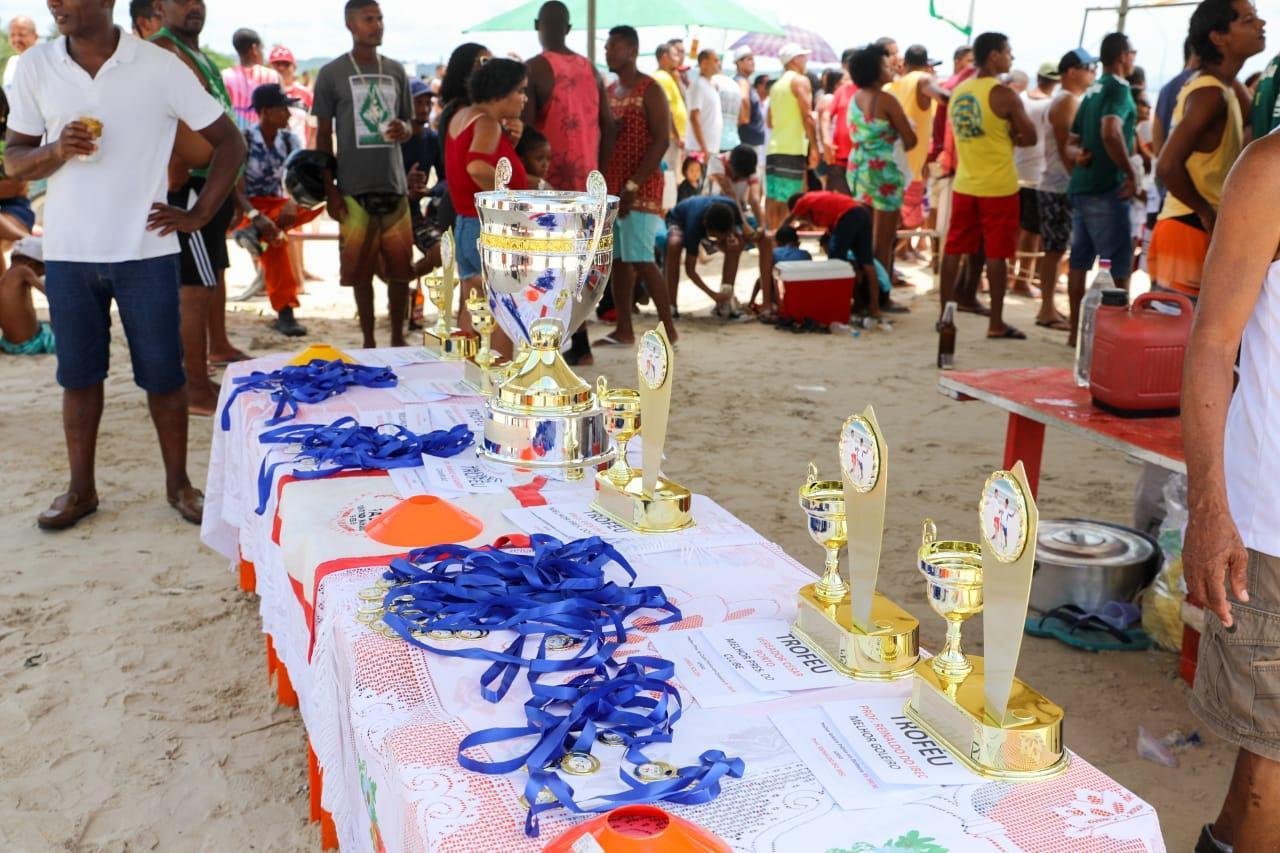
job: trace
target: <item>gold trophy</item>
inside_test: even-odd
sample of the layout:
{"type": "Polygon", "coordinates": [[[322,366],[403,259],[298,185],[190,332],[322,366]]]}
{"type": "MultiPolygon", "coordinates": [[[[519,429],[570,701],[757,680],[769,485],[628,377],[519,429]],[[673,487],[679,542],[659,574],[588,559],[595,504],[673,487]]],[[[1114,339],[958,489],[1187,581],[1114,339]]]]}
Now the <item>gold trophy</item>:
{"type": "Polygon", "coordinates": [[[496,326],[496,321],[486,299],[480,291],[474,291],[465,302],[471,317],[472,324],[478,335],[478,346],[474,356],[468,359],[464,366],[464,381],[487,397],[491,396],[504,371],[504,367],[500,365],[500,355],[491,348],[491,335],[496,326]]]}
{"type": "Polygon", "coordinates": [[[664,533],[689,528],[695,523],[691,515],[692,493],[687,489],[660,476],[660,470],[666,436],[674,372],[673,353],[665,332],[660,328],[642,336],[637,352],[639,390],[609,389],[602,379],[598,386],[598,396],[605,411],[606,431],[616,440],[617,452],[613,465],[596,476],[596,496],[592,506],[630,529],[644,533],[664,533]],[[644,435],[642,470],[631,469],[626,460],[626,445],[638,432],[644,435]]]}
{"type": "Polygon", "coordinates": [[[861,414],[850,417],[842,427],[839,445],[842,481],[819,480],[817,465],[810,463],[808,481],[799,490],[800,505],[807,515],[810,537],[827,551],[823,576],[818,581],[800,589],[793,632],[838,670],[858,680],[883,681],[909,677],[919,657],[917,620],[896,604],[876,591],[887,495],[887,449],[870,406],[861,414]],[[848,545],[851,582],[846,582],[840,572],[840,550],[848,545]]]}
{"type": "Polygon", "coordinates": [[[452,309],[456,287],[456,271],[453,234],[451,229],[442,236],[440,245],[442,269],[440,273],[426,277],[429,298],[438,311],[435,325],[424,331],[424,348],[444,360],[457,361],[473,357],[476,353],[476,339],[453,326],[452,309]]]}
{"type": "Polygon", "coordinates": [[[937,540],[933,521],[925,521],[923,544],[919,551],[919,570],[925,575],[930,606],[947,621],[947,638],[942,652],[931,660],[916,663],[912,696],[904,712],[965,766],[984,778],[1011,781],[1049,779],[1064,773],[1070,761],[1062,742],[1063,709],[1014,676],[1020,652],[1035,560],[1038,512],[1020,462],[1010,471],[997,471],[986,481],[980,506],[981,543],[937,540]],[[969,617],[984,611],[984,658],[963,653],[960,628],[969,617]]]}

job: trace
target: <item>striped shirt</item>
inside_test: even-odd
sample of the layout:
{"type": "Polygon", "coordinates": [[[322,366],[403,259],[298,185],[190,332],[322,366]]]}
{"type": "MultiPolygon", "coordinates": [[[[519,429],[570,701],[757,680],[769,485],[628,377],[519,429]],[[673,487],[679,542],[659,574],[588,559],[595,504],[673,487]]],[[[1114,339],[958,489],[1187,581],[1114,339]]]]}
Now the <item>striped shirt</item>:
{"type": "Polygon", "coordinates": [[[237,65],[222,71],[222,78],[230,96],[234,112],[234,120],[241,131],[247,130],[259,121],[257,114],[252,108],[252,93],[260,86],[270,84],[281,84],[281,78],[275,70],[260,65],[249,67],[237,65]]]}

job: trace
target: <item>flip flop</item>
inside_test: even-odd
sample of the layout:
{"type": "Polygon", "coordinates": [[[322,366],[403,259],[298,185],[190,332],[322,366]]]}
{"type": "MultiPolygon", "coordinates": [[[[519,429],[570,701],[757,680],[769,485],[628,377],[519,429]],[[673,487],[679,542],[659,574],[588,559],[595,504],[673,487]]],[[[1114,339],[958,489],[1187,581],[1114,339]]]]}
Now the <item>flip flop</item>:
{"type": "Polygon", "coordinates": [[[224,367],[231,363],[251,360],[252,356],[238,350],[230,359],[210,359],[208,364],[219,367],[224,367]]]}
{"type": "Polygon", "coordinates": [[[634,346],[634,343],[627,343],[618,340],[611,335],[605,335],[605,336],[591,343],[593,348],[600,347],[625,347],[634,346]]]}
{"type": "Polygon", "coordinates": [[[1094,614],[1087,613],[1072,605],[1065,605],[1048,612],[1040,617],[1027,617],[1025,624],[1026,633],[1036,637],[1056,639],[1074,648],[1089,651],[1144,651],[1150,647],[1150,638],[1140,627],[1121,629],[1094,614]]]}
{"type": "Polygon", "coordinates": [[[990,308],[980,303],[972,304],[957,304],[957,310],[963,313],[975,314],[981,316],[990,316],[990,308]]]}
{"type": "Polygon", "coordinates": [[[986,338],[999,340],[1001,339],[1026,340],[1026,334],[1010,325],[1006,325],[1002,333],[995,335],[988,334],[986,338]]]}
{"type": "Polygon", "coordinates": [[[1045,328],[1057,331],[1070,331],[1071,327],[1065,319],[1059,318],[1053,321],[1045,322],[1037,319],[1034,324],[1038,327],[1045,328]]]}
{"type": "Polygon", "coordinates": [[[177,496],[169,496],[168,501],[169,505],[175,509],[183,519],[192,524],[198,525],[202,524],[202,519],[204,504],[204,495],[200,490],[188,485],[180,490],[177,496]]]}
{"type": "Polygon", "coordinates": [[[48,531],[59,531],[71,528],[81,520],[97,511],[99,503],[96,493],[83,500],[72,491],[58,496],[37,518],[37,525],[40,529],[48,531]]]}

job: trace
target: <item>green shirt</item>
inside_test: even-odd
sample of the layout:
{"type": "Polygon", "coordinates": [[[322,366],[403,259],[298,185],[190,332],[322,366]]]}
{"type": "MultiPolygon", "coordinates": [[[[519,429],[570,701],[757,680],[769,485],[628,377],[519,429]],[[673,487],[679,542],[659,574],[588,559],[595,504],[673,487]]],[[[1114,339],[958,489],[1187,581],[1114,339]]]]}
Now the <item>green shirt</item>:
{"type": "Polygon", "coordinates": [[[1267,135],[1280,124],[1280,99],[1278,99],[1278,87],[1277,74],[1280,69],[1280,55],[1276,55],[1267,66],[1258,84],[1254,98],[1251,113],[1252,136],[1255,140],[1267,135]]]}
{"type": "MultiPolygon", "coordinates": [[[[206,91],[219,102],[225,112],[234,122],[236,115],[228,92],[218,69],[211,59],[201,51],[194,51],[166,28],[162,28],[149,39],[153,42],[162,38],[168,38],[184,54],[190,58],[196,66],[206,91]]],[[[208,176],[209,168],[191,169],[191,176],[204,178],[208,176]]]]}
{"type": "Polygon", "coordinates": [[[1127,151],[1132,155],[1135,146],[1136,106],[1127,81],[1108,73],[1099,78],[1087,91],[1078,109],[1071,128],[1071,133],[1079,137],[1083,149],[1092,153],[1091,165],[1087,166],[1075,166],[1067,191],[1072,194],[1104,194],[1118,189],[1123,184],[1126,172],[1113,162],[1103,143],[1102,122],[1105,116],[1119,117],[1123,126],[1122,133],[1127,151]]]}

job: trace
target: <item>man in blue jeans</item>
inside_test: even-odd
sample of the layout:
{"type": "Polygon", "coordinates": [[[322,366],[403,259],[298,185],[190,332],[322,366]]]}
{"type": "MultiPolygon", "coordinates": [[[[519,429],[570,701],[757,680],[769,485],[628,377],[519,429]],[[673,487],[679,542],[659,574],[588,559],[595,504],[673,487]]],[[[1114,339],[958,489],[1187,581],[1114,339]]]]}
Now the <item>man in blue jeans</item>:
{"type": "Polygon", "coordinates": [[[1105,71],[1087,91],[1077,111],[1069,134],[1070,144],[1082,150],[1068,187],[1073,209],[1069,281],[1070,325],[1068,344],[1074,346],[1079,323],[1078,309],[1085,290],[1086,276],[1099,257],[1111,261],[1111,272],[1117,287],[1126,288],[1130,276],[1133,253],[1130,217],[1130,201],[1142,183],[1130,160],[1135,144],[1136,106],[1126,78],[1133,72],[1136,54],[1125,34],[1113,33],[1103,38],[1100,56],[1105,71]]]}
{"type": "Polygon", "coordinates": [[[244,139],[216,102],[174,55],[120,30],[112,23],[112,4],[94,0],[61,0],[53,16],[62,39],[42,43],[25,53],[9,95],[11,104],[6,141],[6,172],[19,180],[48,179],[44,241],[45,285],[56,342],[58,383],[63,387],[63,422],[70,466],[70,486],[36,520],[46,530],[67,529],[98,508],[94,461],[109,356],[111,303],[114,299],[128,340],[135,382],[146,391],[163,458],[168,501],[189,523],[201,522],[204,495],[192,485],[186,470],[188,418],[179,321],[178,232],[192,233],[210,221],[229,192],[245,157],[244,139]],[[208,179],[197,201],[187,211],[165,205],[167,167],[179,121],[196,130],[214,148],[208,179]]]}

